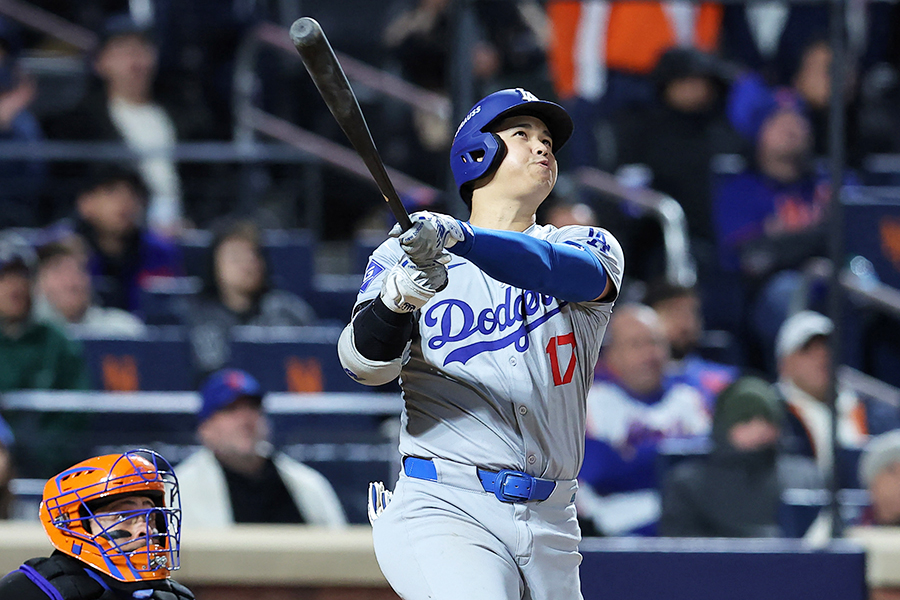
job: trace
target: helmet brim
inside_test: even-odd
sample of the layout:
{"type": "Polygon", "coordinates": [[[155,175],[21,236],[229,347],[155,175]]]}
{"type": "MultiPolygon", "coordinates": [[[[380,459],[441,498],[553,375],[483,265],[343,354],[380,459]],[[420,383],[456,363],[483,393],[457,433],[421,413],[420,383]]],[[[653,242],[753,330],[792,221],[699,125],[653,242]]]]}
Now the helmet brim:
{"type": "Polygon", "coordinates": [[[553,142],[553,153],[558,152],[572,135],[574,128],[573,121],[564,108],[557,104],[539,99],[538,101],[525,102],[514,106],[501,112],[484,127],[481,131],[488,131],[506,118],[518,115],[529,115],[540,119],[548,126],[553,142]]]}

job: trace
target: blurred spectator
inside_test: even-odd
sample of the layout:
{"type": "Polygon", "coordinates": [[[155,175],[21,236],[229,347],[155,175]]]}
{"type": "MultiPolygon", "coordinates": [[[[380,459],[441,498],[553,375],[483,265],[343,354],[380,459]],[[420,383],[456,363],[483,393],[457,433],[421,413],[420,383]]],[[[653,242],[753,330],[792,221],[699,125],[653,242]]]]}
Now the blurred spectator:
{"type": "Polygon", "coordinates": [[[658,2],[581,2],[577,0],[550,0],[546,6],[551,28],[550,65],[556,94],[573,117],[577,127],[567,147],[569,167],[596,166],[601,159],[597,146],[596,128],[599,121],[605,119],[619,109],[630,104],[651,102],[654,96],[653,85],[650,75],[662,54],[671,47],[694,47],[709,52],[717,48],[722,9],[717,3],[704,2],[694,5],[658,2]]]}
{"type": "Polygon", "coordinates": [[[867,443],[859,465],[859,482],[869,491],[870,506],[862,524],[892,526],[900,526],[900,431],[895,430],[874,437],[867,443]]]}
{"type": "Polygon", "coordinates": [[[180,276],[183,270],[180,250],[176,245],[141,226],[147,199],[147,189],[138,174],[118,166],[108,166],[96,170],[77,197],[76,206],[78,218],[75,229],[86,240],[89,250],[88,266],[100,306],[118,308],[140,314],[140,287],[146,278],[154,276],[180,276]]]}
{"type": "MultiPolygon", "coordinates": [[[[35,98],[37,90],[34,80],[18,65],[19,40],[10,23],[0,18],[0,143],[12,142],[33,143],[43,140],[42,130],[36,118],[29,109],[35,98]]],[[[39,197],[46,174],[46,164],[40,160],[15,160],[5,159],[0,161],[0,229],[8,227],[34,227],[40,223],[39,197]]]]}
{"type": "Polygon", "coordinates": [[[722,364],[703,358],[698,351],[704,332],[704,328],[700,295],[695,288],[671,284],[664,280],[658,280],[649,284],[643,302],[655,310],[663,325],[670,348],[672,359],[669,364],[668,375],[702,391],[708,404],[708,409],[712,412],[715,399],[724,388],[737,378],[739,370],[736,366],[722,364]]]}
{"type": "Polygon", "coordinates": [[[14,437],[10,428],[0,415],[0,520],[11,518],[11,506],[12,496],[9,485],[14,473],[11,450],[14,442],[14,437]]]}
{"type": "Polygon", "coordinates": [[[811,458],[783,454],[779,449],[780,428],[784,419],[784,410],[779,396],[768,382],[754,377],[743,377],[724,390],[716,402],[712,430],[713,446],[709,456],[677,464],[668,474],[663,484],[660,535],[677,537],[776,537],[783,534],[778,527],[778,514],[782,492],[788,488],[823,489],[823,479],[811,458]]]}
{"type": "Polygon", "coordinates": [[[585,225],[590,226],[595,225],[599,222],[593,209],[589,205],[580,202],[560,201],[556,201],[541,207],[541,215],[538,217],[540,221],[554,226],[559,228],[571,225],[585,225]]]}
{"type": "MultiPolygon", "coordinates": [[[[643,181],[636,182],[664,193],[675,199],[684,209],[693,251],[704,260],[711,260],[715,240],[712,221],[710,164],[716,154],[740,152],[743,142],[727,121],[724,101],[734,68],[711,55],[692,48],[674,48],[664,52],[652,74],[652,80],[655,85],[655,100],[650,104],[625,107],[614,116],[613,125],[615,134],[616,166],[626,173],[642,167],[643,181]]],[[[647,220],[648,224],[639,229],[653,229],[645,233],[637,232],[635,243],[644,253],[651,247],[663,247],[657,220],[647,220]]]]}
{"type": "MultiPolygon", "coordinates": [[[[828,317],[812,311],[801,311],[786,320],[779,331],[776,348],[779,378],[777,386],[787,405],[788,413],[786,424],[786,447],[790,452],[814,458],[823,473],[828,473],[832,467],[831,412],[829,405],[830,376],[833,365],[828,339],[833,330],[833,323],[828,317]]],[[[900,427],[900,415],[897,408],[869,397],[861,397],[851,390],[839,387],[837,396],[838,426],[838,442],[842,448],[861,449],[870,435],[876,435],[900,427]]],[[[840,482],[844,488],[849,486],[849,482],[840,482]]]]}
{"type": "MultiPolygon", "coordinates": [[[[780,2],[728,4],[724,7],[722,22],[721,51],[723,56],[761,73],[770,84],[788,85],[804,51],[811,41],[826,37],[829,31],[830,10],[828,6],[814,3],[803,4],[780,2]]],[[[846,5],[846,39],[848,56],[857,57],[860,67],[865,70],[886,56],[889,33],[889,15],[892,3],[878,0],[867,0],[846,5]]]]}
{"type": "Polygon", "coordinates": [[[146,219],[149,227],[166,235],[176,234],[184,224],[185,211],[182,201],[182,178],[171,155],[178,140],[209,138],[209,122],[195,111],[172,106],[163,106],[154,96],[153,86],[157,68],[157,48],[148,31],[123,14],[108,19],[101,33],[100,45],[94,57],[93,67],[103,85],[87,95],[76,108],[47,122],[48,135],[53,138],[71,140],[121,141],[140,157],[136,165],[149,189],[146,219]]]}
{"type": "Polygon", "coordinates": [[[190,300],[184,310],[184,321],[190,328],[190,336],[198,368],[206,374],[227,364],[229,349],[228,343],[231,327],[239,325],[276,326],[300,326],[313,324],[317,318],[312,308],[303,300],[290,292],[271,288],[268,268],[263,251],[261,231],[251,221],[238,221],[223,226],[212,242],[209,255],[209,271],[200,296],[190,300]]]}
{"type": "Polygon", "coordinates": [[[714,195],[714,212],[720,269],[737,275],[750,300],[746,323],[762,353],[758,366],[774,370],[766,361],[773,355],[774,340],[780,325],[786,317],[791,300],[801,286],[800,270],[809,258],[827,255],[826,220],[831,194],[827,173],[815,170],[811,160],[812,138],[809,122],[802,104],[797,95],[785,88],[770,90],[757,76],[748,74],[733,85],[729,106],[729,115],[736,129],[756,145],[752,167],[740,173],[720,176],[714,195]]]}
{"type": "MultiPolygon", "coordinates": [[[[811,40],[803,49],[795,71],[792,75],[791,85],[803,101],[806,107],[812,130],[813,154],[818,157],[829,156],[829,131],[831,88],[831,74],[833,55],[829,40],[823,36],[811,40]]],[[[861,165],[863,150],[860,146],[858,117],[860,108],[856,95],[858,87],[858,75],[852,62],[848,61],[845,70],[843,97],[845,105],[845,149],[847,162],[856,168],[861,165]]]]}
{"type": "Polygon", "coordinates": [[[32,295],[31,288],[35,257],[30,247],[7,236],[0,243],[0,391],[23,389],[89,389],[89,383],[80,349],[54,326],[34,320],[32,313],[32,295]]]}
{"type": "Polygon", "coordinates": [[[660,513],[660,500],[657,487],[656,468],[658,446],[663,439],[704,437],[709,433],[710,417],[701,391],[682,382],[668,379],[665,375],[669,359],[669,351],[662,322],[653,309],[643,305],[625,304],[616,308],[608,327],[596,378],[587,400],[587,434],[583,467],[579,475],[580,487],[578,498],[579,515],[587,535],[654,534],[660,513]]]}
{"type": "Polygon", "coordinates": [[[244,371],[226,369],[214,373],[200,389],[202,404],[197,417],[197,433],[203,447],[180,464],[175,469],[181,488],[184,526],[188,528],[217,528],[238,523],[301,523],[334,527],[346,525],[346,518],[339,500],[327,479],[316,471],[275,450],[269,442],[269,429],[262,407],[264,393],[256,379],[244,371]]]}
{"type": "Polygon", "coordinates": [[[124,310],[115,308],[104,308],[94,304],[90,273],[87,267],[87,249],[83,240],[76,234],[65,239],[42,246],[38,250],[38,265],[35,286],[35,318],[61,327],[76,326],[76,332],[125,337],[139,337],[147,331],[141,320],[124,310]]]}

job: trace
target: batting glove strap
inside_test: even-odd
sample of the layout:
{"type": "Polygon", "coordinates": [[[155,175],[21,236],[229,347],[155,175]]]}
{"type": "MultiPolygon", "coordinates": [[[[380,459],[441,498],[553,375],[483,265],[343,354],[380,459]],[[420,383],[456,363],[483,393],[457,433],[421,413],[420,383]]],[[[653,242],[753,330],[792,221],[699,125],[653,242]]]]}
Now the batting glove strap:
{"type": "Polygon", "coordinates": [[[460,243],[465,243],[472,235],[472,230],[464,223],[450,216],[426,211],[421,211],[409,216],[413,226],[404,232],[397,223],[388,234],[392,237],[396,237],[405,253],[417,264],[422,265],[440,256],[444,249],[449,249],[460,243]]]}
{"type": "Polygon", "coordinates": [[[392,311],[398,313],[409,313],[421,308],[439,291],[446,287],[448,278],[446,266],[437,260],[429,260],[426,266],[419,267],[408,257],[393,267],[385,278],[380,296],[384,304],[392,311]]]}

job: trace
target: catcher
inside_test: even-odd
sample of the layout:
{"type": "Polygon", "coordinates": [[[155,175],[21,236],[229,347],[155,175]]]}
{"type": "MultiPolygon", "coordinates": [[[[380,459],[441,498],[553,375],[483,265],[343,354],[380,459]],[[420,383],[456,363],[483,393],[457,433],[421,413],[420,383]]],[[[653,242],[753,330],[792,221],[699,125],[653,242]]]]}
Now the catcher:
{"type": "Polygon", "coordinates": [[[179,568],[181,508],[177,480],[169,463],[157,453],[147,450],[134,450],[119,454],[105,455],[83,461],[53,477],[45,484],[40,511],[40,519],[51,543],[56,549],[50,556],[28,560],[18,569],[0,579],[0,600],[113,600],[138,598],[152,600],[193,600],[194,596],[187,588],[170,579],[170,572],[179,568]]]}

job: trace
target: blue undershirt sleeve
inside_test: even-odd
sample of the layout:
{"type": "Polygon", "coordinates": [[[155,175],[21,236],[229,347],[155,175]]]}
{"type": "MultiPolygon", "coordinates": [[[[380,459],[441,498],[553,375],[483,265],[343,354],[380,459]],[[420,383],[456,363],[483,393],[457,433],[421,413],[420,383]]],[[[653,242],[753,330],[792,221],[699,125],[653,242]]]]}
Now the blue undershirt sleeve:
{"type": "Polygon", "coordinates": [[[447,250],[469,260],[494,279],[522,289],[539,292],[568,302],[583,302],[595,300],[603,293],[607,283],[607,274],[599,258],[589,251],[575,244],[547,242],[522,233],[471,227],[473,234],[447,250]]]}

